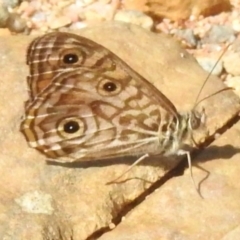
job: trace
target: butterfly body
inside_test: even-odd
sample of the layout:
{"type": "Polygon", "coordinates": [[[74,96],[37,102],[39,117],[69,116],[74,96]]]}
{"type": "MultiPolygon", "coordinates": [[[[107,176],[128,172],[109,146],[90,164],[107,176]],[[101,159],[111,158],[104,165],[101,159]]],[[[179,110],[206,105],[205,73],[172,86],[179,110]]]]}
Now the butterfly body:
{"type": "Polygon", "coordinates": [[[28,79],[29,93],[29,100],[26,105],[26,115],[21,125],[21,129],[31,147],[36,148],[52,160],[67,162],[72,161],[87,161],[125,156],[140,156],[145,154],[154,155],[165,155],[176,154],[193,130],[199,128],[203,121],[203,115],[194,110],[185,114],[178,113],[175,107],[166,96],[114,54],[102,46],[88,39],[72,34],[59,32],[47,34],[33,41],[28,48],[27,63],[30,68],[30,75],[28,79]]]}

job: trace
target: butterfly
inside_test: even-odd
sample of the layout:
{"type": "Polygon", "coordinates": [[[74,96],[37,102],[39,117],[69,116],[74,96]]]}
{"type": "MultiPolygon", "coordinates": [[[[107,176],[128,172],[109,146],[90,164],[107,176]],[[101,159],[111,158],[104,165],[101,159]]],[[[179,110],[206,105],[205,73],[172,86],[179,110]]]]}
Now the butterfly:
{"type": "Polygon", "coordinates": [[[155,155],[166,156],[174,154],[187,154],[189,166],[191,166],[190,153],[182,150],[183,143],[191,136],[193,131],[205,125],[206,117],[204,111],[196,111],[195,108],[186,113],[179,113],[172,102],[160,91],[146,79],[135,71],[125,62],[109,50],[94,41],[71,33],[55,32],[36,38],[29,46],[27,52],[27,61],[30,71],[27,81],[29,89],[29,99],[26,103],[25,116],[21,124],[21,130],[31,148],[35,148],[46,155],[48,159],[62,162],[85,161],[97,160],[128,156],[138,156],[137,160],[129,169],[147,157],[155,155]]]}

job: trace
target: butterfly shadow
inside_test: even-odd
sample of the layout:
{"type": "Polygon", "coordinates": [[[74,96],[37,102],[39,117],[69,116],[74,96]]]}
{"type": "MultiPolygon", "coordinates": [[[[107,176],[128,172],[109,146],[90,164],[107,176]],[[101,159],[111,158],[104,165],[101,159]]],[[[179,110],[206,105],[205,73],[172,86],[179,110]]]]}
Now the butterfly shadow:
{"type": "MultiPolygon", "coordinates": [[[[199,152],[198,151],[194,151],[193,154],[193,164],[195,167],[200,169],[206,173],[205,177],[200,180],[198,184],[198,188],[199,190],[201,186],[205,180],[207,180],[211,173],[206,169],[199,164],[201,164],[210,161],[216,161],[221,159],[231,161],[231,158],[235,155],[239,153],[240,153],[240,148],[232,146],[233,145],[227,144],[223,146],[220,146],[212,145],[206,148],[199,152]]],[[[185,165],[186,167],[186,163],[185,161],[185,165]]]]}
{"type": "MultiPolygon", "coordinates": [[[[163,169],[168,169],[167,173],[156,182],[149,182],[148,180],[138,177],[134,177],[128,178],[124,180],[119,180],[114,183],[123,183],[133,179],[139,179],[148,183],[154,184],[154,186],[161,185],[168,180],[174,177],[180,176],[184,174],[185,169],[189,167],[188,165],[187,156],[170,157],[166,157],[155,155],[156,156],[151,156],[145,159],[137,165],[163,167],[163,169]]],[[[218,146],[212,145],[205,148],[198,149],[186,146],[185,147],[186,150],[191,152],[192,162],[193,166],[200,169],[206,173],[205,177],[200,180],[197,187],[198,191],[200,192],[201,186],[205,180],[207,180],[211,173],[208,170],[201,166],[201,162],[202,163],[215,160],[222,159],[230,160],[236,154],[240,153],[240,149],[230,145],[218,146]]],[[[47,160],[47,165],[59,166],[67,168],[80,168],[99,167],[103,167],[112,165],[125,164],[131,166],[135,162],[138,157],[134,156],[128,156],[126,157],[121,157],[115,158],[90,161],[73,162],[65,163],[47,160]]]]}
{"type": "Polygon", "coordinates": [[[68,162],[62,163],[64,162],[58,162],[48,159],[46,160],[48,165],[61,166],[61,167],[72,168],[80,168],[99,167],[104,167],[112,165],[123,164],[131,165],[132,164],[136,161],[136,157],[134,156],[129,156],[125,157],[112,158],[104,159],[100,159],[88,161],[82,161],[68,162]]]}

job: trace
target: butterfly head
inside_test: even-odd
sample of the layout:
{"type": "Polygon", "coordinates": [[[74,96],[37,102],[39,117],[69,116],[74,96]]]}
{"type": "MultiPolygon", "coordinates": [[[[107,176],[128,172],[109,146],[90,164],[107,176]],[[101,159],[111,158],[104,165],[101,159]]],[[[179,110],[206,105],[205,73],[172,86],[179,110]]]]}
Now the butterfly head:
{"type": "Polygon", "coordinates": [[[206,121],[206,117],[205,110],[203,107],[201,111],[196,111],[195,109],[191,111],[188,115],[187,121],[188,119],[187,125],[189,130],[191,131],[196,130],[200,128],[205,125],[206,121]]]}
{"type": "MultiPolygon", "coordinates": [[[[198,111],[194,109],[187,114],[187,123],[186,121],[187,128],[186,126],[187,130],[188,136],[190,135],[191,136],[191,140],[194,144],[194,145],[198,146],[198,145],[195,140],[194,133],[197,133],[196,130],[199,130],[199,133],[203,131],[207,131],[205,127],[206,121],[206,117],[205,110],[203,107],[201,111],[198,111]]],[[[206,133],[207,135],[207,132],[206,133]]]]}

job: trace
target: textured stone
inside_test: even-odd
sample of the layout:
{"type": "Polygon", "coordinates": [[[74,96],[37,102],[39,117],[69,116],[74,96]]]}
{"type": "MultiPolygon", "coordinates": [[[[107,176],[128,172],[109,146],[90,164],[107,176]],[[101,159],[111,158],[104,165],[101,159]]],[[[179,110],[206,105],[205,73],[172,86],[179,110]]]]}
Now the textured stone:
{"type": "Polygon", "coordinates": [[[239,122],[234,127],[226,132],[200,154],[194,161],[194,177],[199,184],[202,198],[198,196],[190,181],[189,171],[187,170],[183,176],[172,179],[146,199],[137,207],[132,210],[117,227],[110,232],[103,235],[99,240],[123,240],[128,239],[147,240],[145,239],[157,240],[161,239],[168,240],[176,239],[181,240],[192,239],[196,240],[209,239],[220,239],[231,240],[239,238],[240,230],[240,203],[239,199],[240,193],[239,182],[240,160],[240,123],[239,122]]]}
{"type": "MultiPolygon", "coordinates": [[[[123,182],[117,184],[105,185],[127,169],[133,161],[129,157],[104,161],[68,164],[46,163],[46,157],[28,146],[25,139],[19,130],[19,125],[24,112],[24,102],[28,97],[26,77],[28,71],[25,62],[25,51],[31,39],[25,36],[0,37],[0,45],[5,47],[0,49],[0,65],[5,67],[0,69],[0,110],[0,205],[1,212],[0,223],[0,238],[8,240],[17,239],[55,239],[80,240],[85,239],[98,231],[107,227],[111,222],[113,218],[120,217],[127,204],[132,202],[155,182],[175,167],[178,160],[170,159],[165,159],[160,156],[147,160],[135,167],[128,173],[123,176],[123,182]]],[[[197,95],[207,75],[192,57],[171,38],[163,34],[157,35],[134,25],[114,23],[109,23],[93,28],[84,29],[78,32],[100,43],[114,52],[134,69],[157,87],[175,104],[179,111],[188,110],[192,108],[197,95]]],[[[212,201],[224,193],[226,197],[223,204],[230,204],[228,219],[231,219],[232,211],[238,208],[238,203],[232,203],[232,195],[236,189],[230,188],[222,193],[217,186],[228,185],[223,182],[219,182],[219,178],[211,178],[210,187],[203,187],[203,196],[207,198],[206,202],[198,206],[200,199],[193,187],[188,173],[184,176],[172,179],[160,188],[161,196],[155,194],[149,195],[156,203],[165,204],[154,210],[157,205],[149,205],[149,214],[156,210],[156,214],[168,218],[166,222],[171,224],[159,228],[165,219],[158,223],[157,217],[154,227],[151,219],[147,218],[145,213],[146,221],[137,218],[133,221],[139,228],[134,229],[136,236],[141,226],[148,230],[155,227],[160,237],[164,232],[179,235],[179,229],[184,227],[185,235],[192,235],[192,227],[186,228],[196,223],[190,223],[198,216],[196,212],[191,216],[191,206],[196,207],[202,211],[201,216],[207,216],[206,204],[216,204],[216,200],[212,201]],[[172,208],[166,208],[168,200],[172,208]],[[179,216],[183,217],[184,221],[179,220],[179,216]]],[[[240,107],[238,98],[229,90],[208,99],[202,103],[208,116],[207,127],[211,135],[223,126],[238,113],[240,107]]],[[[200,98],[207,96],[224,87],[222,80],[211,76],[200,98]]],[[[219,173],[227,171],[229,178],[236,168],[221,169],[222,160],[218,163],[220,155],[216,153],[207,157],[214,160],[213,163],[219,166],[219,173]]],[[[125,229],[120,235],[126,239],[129,230],[125,229]]],[[[203,178],[195,171],[194,178],[199,181],[203,178]]],[[[208,232],[214,234],[215,229],[210,228],[208,223],[208,232]]],[[[226,159],[232,155],[222,152],[226,159]]],[[[233,215],[238,221],[238,212],[233,215]]],[[[223,220],[220,225],[226,224],[227,220],[223,220]]],[[[232,143],[230,137],[227,142],[232,143]]],[[[215,209],[217,216],[219,210],[215,209]]],[[[209,216],[214,213],[214,208],[209,216]]],[[[207,136],[203,135],[202,140],[207,136]]]]}

